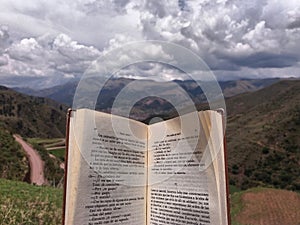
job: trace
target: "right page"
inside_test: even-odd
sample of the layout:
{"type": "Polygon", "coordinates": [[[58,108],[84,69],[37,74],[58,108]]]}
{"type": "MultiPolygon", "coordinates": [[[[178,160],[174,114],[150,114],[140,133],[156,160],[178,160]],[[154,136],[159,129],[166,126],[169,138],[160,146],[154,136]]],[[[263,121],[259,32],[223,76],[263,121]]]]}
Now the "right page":
{"type": "Polygon", "coordinates": [[[222,115],[220,112],[208,110],[206,111],[187,114],[177,118],[154,124],[149,126],[148,134],[149,138],[148,145],[148,169],[147,210],[147,224],[154,225],[163,225],[168,224],[177,225],[196,224],[194,225],[223,224],[228,224],[225,157],[224,148],[224,136],[222,115]]]}

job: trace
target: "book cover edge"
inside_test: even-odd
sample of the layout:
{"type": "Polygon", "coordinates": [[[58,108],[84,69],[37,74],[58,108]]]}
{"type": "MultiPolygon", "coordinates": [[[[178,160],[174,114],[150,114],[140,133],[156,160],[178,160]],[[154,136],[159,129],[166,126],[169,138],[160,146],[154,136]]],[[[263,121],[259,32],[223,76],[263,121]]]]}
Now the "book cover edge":
{"type": "Polygon", "coordinates": [[[228,158],[227,149],[226,136],[226,132],[225,128],[226,124],[226,119],[225,121],[226,114],[225,109],[221,108],[215,110],[222,115],[223,129],[223,137],[224,155],[225,172],[226,190],[226,195],[227,213],[228,225],[231,225],[231,221],[230,206],[230,201],[229,182],[228,165],[228,158]]]}
{"type": "Polygon", "coordinates": [[[64,182],[63,191],[64,189],[63,196],[63,201],[62,218],[62,225],[65,225],[66,207],[67,186],[68,165],[69,146],[69,142],[70,126],[70,121],[72,113],[74,110],[70,108],[71,109],[68,109],[66,117],[66,135],[65,146],[66,144],[65,157],[64,174],[64,182]]]}

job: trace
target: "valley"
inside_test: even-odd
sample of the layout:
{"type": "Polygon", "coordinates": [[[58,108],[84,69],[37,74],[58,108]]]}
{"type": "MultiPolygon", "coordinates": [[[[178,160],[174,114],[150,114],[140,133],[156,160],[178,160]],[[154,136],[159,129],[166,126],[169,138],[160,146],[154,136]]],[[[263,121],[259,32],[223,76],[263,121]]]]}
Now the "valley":
{"type": "MultiPolygon", "coordinates": [[[[280,201],[291,194],[299,205],[300,180],[299,176],[300,172],[300,80],[280,80],[276,79],[263,81],[256,80],[222,83],[220,84],[224,92],[227,110],[227,123],[226,132],[228,157],[229,182],[232,189],[239,190],[231,194],[233,224],[246,224],[251,223],[251,218],[257,216],[263,219],[265,215],[259,215],[253,211],[253,207],[267,207],[268,203],[264,198],[268,198],[271,191],[280,197],[272,202],[280,201]],[[257,199],[257,203],[248,202],[249,193],[257,193],[256,187],[266,188],[259,191],[264,196],[257,199]]],[[[0,87],[0,178],[1,187],[15,191],[14,185],[26,187],[27,193],[41,193],[44,189],[54,193],[62,193],[63,176],[64,172],[62,164],[64,162],[65,146],[64,140],[67,105],[71,104],[68,99],[72,97],[76,88],[72,88],[63,97],[61,89],[55,94],[49,90],[44,92],[58,100],[58,95],[66,100],[59,102],[42,97],[29,96],[5,87],[0,87]],[[47,187],[35,187],[22,183],[25,181],[30,183],[30,164],[26,155],[14,139],[13,134],[19,134],[36,150],[44,163],[44,173],[47,187]],[[52,189],[48,186],[57,187],[52,189]],[[19,183],[12,182],[24,181],[19,183]]],[[[166,120],[177,114],[173,106],[164,100],[156,97],[150,97],[137,102],[131,111],[131,117],[148,123],[152,117],[159,116],[166,120]]],[[[127,79],[114,81],[110,80],[100,94],[101,98],[106,100],[97,103],[98,110],[109,112],[115,98],[123,87],[133,81],[127,79]]],[[[207,104],[203,100],[203,94],[194,83],[175,81],[197,102],[197,109],[207,108],[207,104]]],[[[59,220],[59,205],[63,203],[51,194],[47,197],[33,200],[44,213],[51,202],[56,201],[55,217],[59,220]]],[[[0,201],[1,212],[5,212],[4,204],[15,204],[16,198],[6,193],[7,196],[0,201]]],[[[167,89],[168,94],[173,94],[172,89],[167,89]]],[[[142,85],[136,91],[143,91],[142,85]]],[[[20,207],[24,203],[16,202],[20,207]]],[[[274,221],[273,217],[265,221],[274,221]]],[[[287,205],[285,210],[291,207],[287,205]]]]}

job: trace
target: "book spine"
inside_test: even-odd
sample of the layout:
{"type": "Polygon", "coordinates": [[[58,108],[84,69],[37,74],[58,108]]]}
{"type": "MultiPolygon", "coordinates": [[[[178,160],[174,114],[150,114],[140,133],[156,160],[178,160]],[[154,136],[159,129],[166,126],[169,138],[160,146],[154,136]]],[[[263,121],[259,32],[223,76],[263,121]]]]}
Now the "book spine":
{"type": "Polygon", "coordinates": [[[62,225],[65,225],[65,217],[66,207],[67,183],[68,164],[68,162],[69,147],[69,143],[70,125],[70,121],[73,109],[68,109],[66,121],[66,138],[65,143],[66,147],[65,154],[64,176],[64,187],[63,200],[62,217],[62,225]]]}
{"type": "MultiPolygon", "coordinates": [[[[228,167],[228,158],[227,151],[226,136],[226,132],[224,132],[223,142],[224,144],[224,153],[225,169],[225,173],[226,189],[226,197],[227,207],[227,211],[228,225],[231,225],[231,221],[230,208],[230,200],[229,195],[230,197],[229,184],[228,167]]],[[[224,121],[224,116],[223,118],[223,123],[224,121]]]]}

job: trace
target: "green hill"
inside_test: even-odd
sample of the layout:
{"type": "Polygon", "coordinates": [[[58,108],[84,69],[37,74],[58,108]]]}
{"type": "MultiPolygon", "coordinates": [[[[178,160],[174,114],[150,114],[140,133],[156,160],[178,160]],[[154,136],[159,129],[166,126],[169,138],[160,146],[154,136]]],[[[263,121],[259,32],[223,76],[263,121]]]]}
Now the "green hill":
{"type": "MultiPolygon", "coordinates": [[[[5,178],[14,180],[27,181],[29,180],[29,166],[25,154],[17,142],[16,143],[12,135],[14,132],[24,137],[40,137],[45,138],[64,137],[65,133],[65,125],[67,108],[63,105],[57,103],[52,100],[24,95],[5,87],[0,86],[0,178],[5,178]]],[[[46,150],[36,144],[33,143],[34,147],[38,150],[45,164],[45,175],[50,185],[58,185],[63,176],[63,172],[59,165],[60,161],[51,158],[46,150]]]]}
{"type": "Polygon", "coordinates": [[[64,137],[65,131],[66,106],[60,104],[48,99],[39,97],[34,97],[22,94],[5,87],[0,86],[0,125],[13,133],[17,133],[25,137],[64,137]]]}
{"type": "Polygon", "coordinates": [[[248,93],[235,96],[226,100],[228,115],[227,132],[227,143],[230,178],[230,183],[244,189],[260,185],[300,191],[300,166],[300,137],[300,80],[288,80],[279,82],[261,90],[252,93],[248,93]]]}
{"type": "Polygon", "coordinates": [[[25,154],[18,143],[14,140],[13,136],[7,131],[0,127],[0,178],[4,178],[14,180],[23,180],[23,181],[29,178],[28,175],[29,169],[27,160],[25,154]]]}

